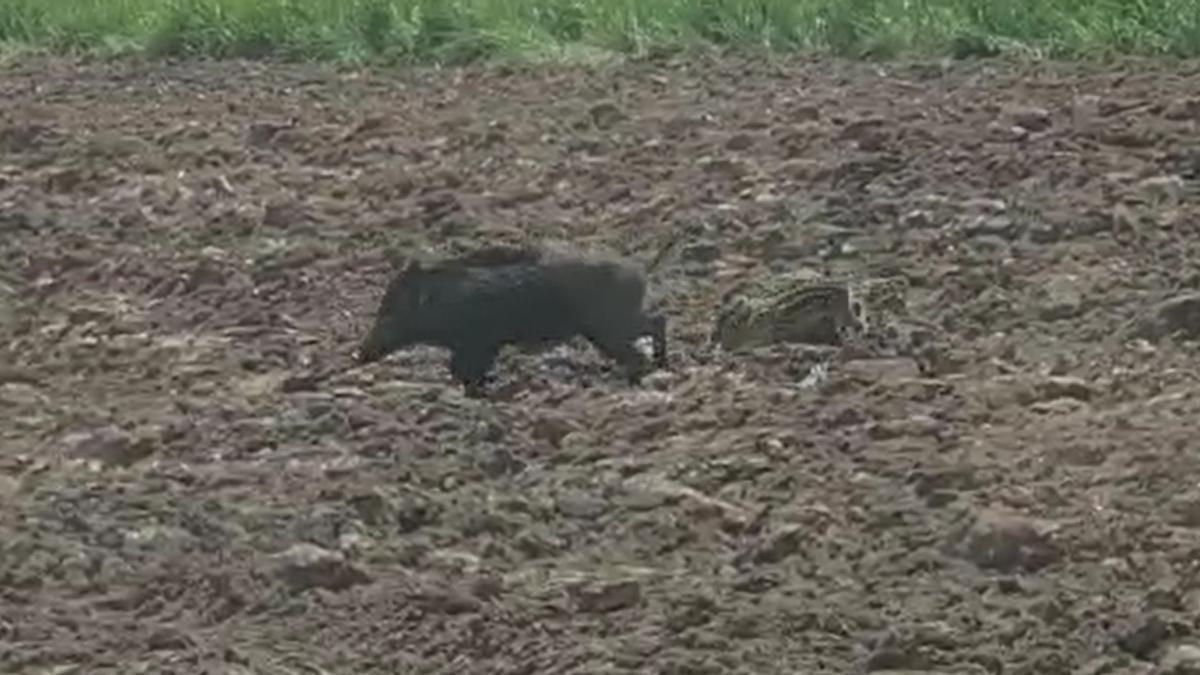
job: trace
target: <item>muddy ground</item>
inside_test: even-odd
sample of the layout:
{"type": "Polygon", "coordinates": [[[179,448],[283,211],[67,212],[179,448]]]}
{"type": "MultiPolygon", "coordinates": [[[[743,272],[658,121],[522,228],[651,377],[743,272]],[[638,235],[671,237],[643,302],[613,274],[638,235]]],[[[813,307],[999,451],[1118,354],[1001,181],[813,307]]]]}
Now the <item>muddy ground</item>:
{"type": "Polygon", "coordinates": [[[666,673],[1200,673],[1200,451],[1196,424],[1200,400],[1187,294],[1200,290],[1194,181],[1200,168],[1200,73],[1191,65],[852,64],[694,59],[596,67],[499,67],[399,72],[243,64],[17,62],[0,71],[0,668],[4,673],[666,673]],[[444,351],[418,348],[365,368],[345,367],[389,275],[384,250],[439,254],[491,241],[567,239],[610,246],[644,262],[677,234],[683,242],[651,276],[652,291],[670,319],[671,368],[633,389],[585,344],[503,357],[491,399],[467,399],[449,378],[444,351]],[[904,275],[912,318],[935,328],[938,365],[858,354],[834,358],[820,383],[802,387],[790,346],[726,353],[708,343],[720,296],[738,281],[801,270],[845,276],[904,275]]]}

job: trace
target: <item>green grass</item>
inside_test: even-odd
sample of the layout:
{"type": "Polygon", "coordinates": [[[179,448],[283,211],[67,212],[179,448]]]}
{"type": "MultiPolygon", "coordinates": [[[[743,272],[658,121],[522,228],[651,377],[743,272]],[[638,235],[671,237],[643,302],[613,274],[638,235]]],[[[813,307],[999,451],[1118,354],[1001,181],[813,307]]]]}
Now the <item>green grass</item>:
{"type": "Polygon", "coordinates": [[[388,60],[458,62],[484,57],[540,57],[590,51],[643,54],[705,45],[760,50],[885,57],[909,54],[971,56],[1015,50],[1060,58],[1109,56],[1115,54],[1193,56],[1200,54],[1200,0],[0,0],[0,44],[56,51],[142,52],[156,55],[257,56],[351,61],[388,60]]]}

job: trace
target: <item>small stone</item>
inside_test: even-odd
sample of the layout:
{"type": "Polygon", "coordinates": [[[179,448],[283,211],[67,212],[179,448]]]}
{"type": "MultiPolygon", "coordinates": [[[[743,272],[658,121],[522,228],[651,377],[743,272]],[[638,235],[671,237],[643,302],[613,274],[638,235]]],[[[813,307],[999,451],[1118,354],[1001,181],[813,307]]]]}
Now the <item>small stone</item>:
{"type": "Polygon", "coordinates": [[[596,586],[583,585],[574,587],[571,592],[580,611],[591,613],[605,613],[634,606],[640,603],[642,595],[640,583],[634,579],[603,583],[596,586]]]}
{"type": "Polygon", "coordinates": [[[387,498],[377,490],[368,490],[349,498],[348,503],[357,513],[359,518],[365,523],[372,526],[379,526],[394,521],[394,508],[387,498]]]}
{"type": "Polygon", "coordinates": [[[482,565],[480,557],[472,553],[460,550],[450,549],[439,549],[428,552],[426,562],[429,568],[447,574],[456,576],[476,574],[482,565]]]}
{"type": "Polygon", "coordinates": [[[883,359],[863,359],[848,361],[841,366],[841,373],[847,378],[870,383],[886,382],[917,378],[921,376],[919,365],[913,359],[905,358],[885,358],[883,359]]]}
{"type": "Polygon", "coordinates": [[[673,601],[666,623],[669,629],[675,632],[680,632],[706,624],[711,620],[718,609],[717,604],[713,598],[703,594],[694,593],[686,595],[673,601]]]}
{"type": "Polygon", "coordinates": [[[0,474],[0,504],[2,504],[8,499],[16,496],[21,486],[21,482],[16,478],[0,474]]]}
{"type": "Polygon", "coordinates": [[[626,492],[615,501],[622,509],[636,512],[643,511],[650,511],[666,505],[669,499],[668,495],[651,489],[645,489],[639,486],[627,486],[626,492]]]}
{"type": "Polygon", "coordinates": [[[1152,340],[1158,340],[1177,333],[1187,338],[1200,337],[1200,293],[1190,293],[1175,297],[1163,302],[1153,309],[1148,317],[1138,323],[1136,336],[1152,340]]]}
{"type": "Polygon", "coordinates": [[[1150,608],[1172,611],[1184,611],[1184,604],[1182,596],[1175,588],[1168,584],[1165,584],[1151,589],[1146,596],[1146,606],[1150,608]]]}
{"type": "Polygon", "coordinates": [[[504,592],[504,583],[502,578],[494,574],[480,574],[470,583],[470,591],[472,595],[482,600],[490,600],[498,597],[504,592]]]}
{"type": "Polygon", "coordinates": [[[838,135],[839,140],[860,141],[877,133],[880,128],[886,125],[886,120],[878,117],[871,117],[852,122],[846,125],[838,135]]]}
{"type": "Polygon", "coordinates": [[[725,144],[725,148],[731,151],[743,151],[752,147],[754,143],[753,137],[747,134],[736,134],[729,139],[725,144]]]}
{"type": "Polygon", "coordinates": [[[681,260],[688,262],[710,263],[720,259],[721,255],[720,247],[716,243],[709,241],[693,242],[684,247],[680,253],[681,260]]]}
{"type": "Polygon", "coordinates": [[[1008,206],[1006,202],[1000,199],[976,198],[966,200],[962,203],[962,207],[966,212],[994,216],[1002,215],[1008,211],[1008,206]]]}
{"type": "Polygon", "coordinates": [[[606,500],[581,493],[569,493],[558,498],[556,504],[559,512],[568,517],[572,518],[589,520],[594,519],[602,515],[608,510],[609,506],[606,500]]]}
{"type": "Polygon", "coordinates": [[[1012,245],[1005,238],[991,234],[975,236],[969,243],[965,252],[969,253],[975,260],[1000,259],[1007,258],[1012,245]]]}
{"type": "Polygon", "coordinates": [[[727,158],[713,158],[710,157],[701,159],[697,162],[701,169],[708,173],[715,174],[719,174],[728,179],[736,179],[746,175],[750,172],[750,165],[744,161],[727,158]]]}
{"type": "Polygon", "coordinates": [[[1057,224],[1047,222],[1037,221],[1029,226],[1028,230],[1028,234],[1030,241],[1036,244],[1049,244],[1057,242],[1064,238],[1064,228],[1057,224]]]}
{"type": "Polygon", "coordinates": [[[480,509],[466,512],[461,514],[455,519],[458,528],[466,537],[473,537],[480,534],[507,535],[519,529],[519,524],[510,516],[501,511],[493,509],[480,509]]]}
{"type": "Polygon", "coordinates": [[[671,428],[673,420],[668,417],[660,417],[648,420],[630,431],[627,437],[630,442],[638,444],[643,444],[659,438],[667,434],[671,428]]]}
{"type": "Polygon", "coordinates": [[[573,432],[578,431],[578,426],[570,420],[560,416],[551,414],[542,414],[535,420],[530,431],[531,436],[536,440],[547,442],[556,449],[561,447],[564,438],[573,432]]]}
{"type": "Polygon", "coordinates": [[[807,122],[819,120],[821,117],[821,109],[816,105],[804,104],[800,104],[791,109],[791,116],[793,120],[807,122]]]}
{"type": "Polygon", "coordinates": [[[520,473],[525,467],[525,463],[514,456],[510,450],[504,447],[492,447],[483,449],[476,461],[476,465],[488,478],[498,478],[502,476],[520,473]]]}
{"type": "Polygon", "coordinates": [[[1106,130],[1098,134],[1097,140],[1106,144],[1124,148],[1144,148],[1152,146],[1159,141],[1160,135],[1156,130],[1146,127],[1126,127],[1106,130]]]}
{"type": "Polygon", "coordinates": [[[1005,215],[973,215],[960,220],[962,231],[969,236],[992,236],[1007,240],[1015,238],[1020,233],[1020,228],[1014,219],[1005,215]]]}
{"type": "Polygon", "coordinates": [[[916,640],[903,638],[891,633],[886,633],[873,648],[863,664],[863,668],[866,672],[875,673],[887,673],[893,675],[900,673],[909,674],[922,672],[929,665],[928,660],[922,653],[921,645],[916,640]]]}
{"type": "Polygon", "coordinates": [[[436,586],[429,586],[413,594],[412,600],[428,611],[448,615],[454,615],[477,612],[483,606],[478,598],[467,594],[456,588],[436,586]]]}
{"type": "Polygon", "coordinates": [[[665,392],[670,389],[676,377],[675,373],[668,370],[659,370],[646,375],[643,380],[643,386],[650,390],[665,392]]]}
{"type": "Polygon", "coordinates": [[[1013,595],[1021,593],[1023,589],[1018,578],[1010,577],[1002,577],[996,580],[997,588],[1002,594],[1009,595],[1013,595]]]}
{"type": "Polygon", "coordinates": [[[981,484],[981,479],[976,473],[976,469],[968,464],[940,469],[915,471],[909,478],[908,482],[912,483],[917,495],[923,497],[938,491],[969,491],[977,489],[981,484]]]}
{"type": "Polygon", "coordinates": [[[625,493],[621,503],[625,508],[637,510],[649,510],[667,503],[678,503],[688,516],[697,520],[716,519],[724,531],[737,531],[743,529],[753,521],[755,515],[749,510],[719,499],[708,496],[694,489],[655,474],[638,474],[628,479],[624,485],[625,493]]]}
{"type": "Polygon", "coordinates": [[[1077,132],[1085,132],[1095,126],[1100,116],[1101,100],[1099,96],[1089,94],[1077,97],[1071,102],[1071,121],[1077,132]]]}
{"type": "Polygon", "coordinates": [[[1200,98],[1191,97],[1172,100],[1166,107],[1163,112],[1164,118],[1177,121],[1192,120],[1200,120],[1200,98]]]}
{"type": "Polygon", "coordinates": [[[1053,400],[1036,402],[1030,406],[1030,410],[1036,413],[1044,415],[1067,415],[1077,413],[1088,408],[1087,404],[1079,400],[1068,398],[1062,398],[1053,400]]]}
{"type": "Polygon", "coordinates": [[[374,542],[364,534],[356,531],[348,531],[340,534],[337,539],[338,546],[338,550],[346,554],[354,556],[360,555],[372,548],[374,546],[374,542]]]}
{"type": "Polygon", "coordinates": [[[757,564],[775,564],[798,552],[805,541],[805,530],[799,525],[788,525],[772,533],[758,546],[751,552],[750,559],[757,564]]]}
{"type": "Polygon", "coordinates": [[[712,121],[704,115],[690,114],[683,113],[666,120],[663,124],[662,130],[667,137],[675,137],[691,133],[695,130],[709,125],[712,121]]]}
{"type": "Polygon", "coordinates": [[[761,614],[755,613],[744,613],[746,614],[726,615],[722,627],[724,633],[731,638],[738,640],[747,640],[757,638],[762,634],[766,620],[761,614]]]}
{"type": "Polygon", "coordinates": [[[1039,312],[1041,318],[1048,321],[1052,321],[1071,318],[1077,316],[1083,309],[1083,295],[1079,278],[1074,275],[1058,275],[1048,280],[1043,289],[1043,298],[1039,312]]]}
{"type": "Polygon", "coordinates": [[[1049,538],[1048,533],[1052,528],[1021,517],[994,512],[984,512],[976,517],[972,523],[950,537],[949,543],[952,553],[971,562],[981,569],[998,571],[1007,575],[1018,571],[1035,572],[1057,560],[1059,555],[1049,538]]]}
{"type": "Polygon", "coordinates": [[[1200,646],[1188,644],[1181,644],[1168,648],[1159,665],[1160,669],[1158,672],[1162,675],[1200,675],[1200,646]]]}
{"type": "Polygon", "coordinates": [[[597,127],[601,129],[606,129],[611,127],[623,119],[625,115],[615,103],[609,102],[601,102],[592,106],[589,110],[589,115],[593,123],[597,127]]]}
{"type": "Polygon", "coordinates": [[[341,553],[324,549],[315,545],[302,543],[270,557],[276,568],[276,573],[286,584],[296,591],[319,588],[337,591],[344,590],[355,585],[368,583],[372,580],[366,573],[349,563],[341,553]]]}
{"type": "Polygon", "coordinates": [[[0,405],[13,408],[22,407],[31,408],[45,404],[47,397],[40,392],[38,388],[29,383],[15,382],[0,382],[0,405]]]}
{"type": "Polygon", "coordinates": [[[432,524],[438,520],[439,514],[438,506],[425,498],[415,495],[406,495],[393,502],[394,514],[399,534],[409,534],[426,525],[432,524]]]}
{"type": "Polygon", "coordinates": [[[981,382],[976,393],[986,408],[993,410],[999,410],[1013,406],[1028,406],[1037,402],[1036,386],[1029,378],[1021,376],[1005,374],[992,377],[981,382]]]}
{"type": "Polygon", "coordinates": [[[1117,637],[1117,646],[1122,650],[1141,659],[1147,659],[1169,637],[1169,626],[1157,615],[1151,614],[1140,619],[1117,637]]]}
{"type": "Polygon", "coordinates": [[[194,641],[187,635],[175,627],[160,627],[150,633],[147,639],[147,647],[153,651],[175,651],[187,649],[194,646],[194,641]]]}
{"type": "Polygon", "coordinates": [[[1046,109],[1035,107],[1028,107],[1013,111],[1011,118],[1014,124],[1027,130],[1033,132],[1042,131],[1049,128],[1052,124],[1051,115],[1046,109]]]}
{"type": "Polygon", "coordinates": [[[1094,389],[1084,380],[1080,378],[1067,376],[1057,376],[1048,378],[1037,385],[1037,394],[1039,399],[1045,401],[1066,398],[1075,399],[1081,401],[1090,401],[1095,395],[1094,389]]]}
{"type": "Polygon", "coordinates": [[[1169,506],[1172,517],[1170,522],[1178,526],[1192,528],[1200,528],[1200,492],[1194,492],[1173,497],[1169,506]]]}
{"type": "Polygon", "coordinates": [[[1151,204],[1173,206],[1178,205],[1183,199],[1185,192],[1185,185],[1183,179],[1176,175],[1165,175],[1147,178],[1139,182],[1136,187],[1136,191],[1139,198],[1151,204]]]}
{"type": "Polygon", "coordinates": [[[321,383],[324,377],[324,373],[310,371],[298,373],[292,373],[288,375],[279,383],[280,392],[287,393],[314,392],[321,383]]]}
{"type": "Polygon", "coordinates": [[[1080,440],[1066,445],[1059,449],[1056,454],[1058,461],[1068,466],[1088,466],[1092,467],[1101,465],[1107,460],[1110,451],[1108,447],[1102,443],[1097,443],[1086,440],[1080,440]]]}
{"type": "Polygon", "coordinates": [[[127,467],[151,455],[155,449],[154,436],[149,430],[145,433],[136,435],[111,425],[88,432],[72,433],[62,439],[68,456],[73,458],[95,460],[108,467],[127,467]]]}
{"type": "Polygon", "coordinates": [[[558,554],[566,545],[551,533],[538,529],[530,529],[519,534],[514,541],[514,547],[522,554],[531,559],[544,558],[558,554]]]}
{"type": "MultiPolygon", "coordinates": [[[[10,366],[0,366],[0,386],[14,384],[34,386],[39,384],[40,378],[34,370],[17,366],[8,365],[10,366]]],[[[6,289],[2,281],[0,281],[0,293],[4,293],[6,289]]],[[[4,314],[0,314],[0,317],[4,317],[4,314]]]]}
{"type": "Polygon", "coordinates": [[[923,229],[932,227],[933,223],[933,219],[930,211],[922,209],[914,209],[903,214],[900,218],[900,226],[904,229],[923,229]]]}
{"type": "Polygon", "coordinates": [[[1022,140],[1028,136],[1029,132],[1027,129],[1018,125],[1011,125],[998,122],[993,122],[988,124],[986,131],[987,139],[998,142],[1014,142],[1022,140]]]}
{"type": "Polygon", "coordinates": [[[780,586],[783,582],[779,575],[775,572],[763,570],[751,570],[741,574],[734,580],[732,587],[735,591],[753,594],[760,594],[780,586]]]}
{"type": "Polygon", "coordinates": [[[1110,217],[1113,229],[1119,232],[1139,232],[1144,229],[1143,222],[1145,219],[1140,211],[1136,210],[1125,204],[1118,204],[1113,207],[1110,217]]]}
{"type": "Polygon", "coordinates": [[[879,130],[874,130],[863,134],[857,141],[857,145],[859,149],[867,152],[878,152],[884,150],[887,146],[892,136],[885,131],[879,130]]]}
{"type": "MultiPolygon", "coordinates": [[[[1129,657],[1122,655],[1107,655],[1094,658],[1084,663],[1079,667],[1071,672],[1072,675],[1151,675],[1156,672],[1151,664],[1141,663],[1131,664],[1129,657]]],[[[1002,672],[998,670],[992,672],[1002,672]]]]}
{"type": "Polygon", "coordinates": [[[246,142],[250,145],[260,146],[268,144],[280,132],[289,129],[291,125],[265,121],[252,122],[247,128],[246,133],[246,142]]]}
{"type": "Polygon", "coordinates": [[[907,437],[917,437],[928,436],[937,437],[946,426],[934,418],[924,415],[914,415],[907,418],[882,421],[869,427],[869,432],[872,438],[879,440],[886,440],[907,437]]]}

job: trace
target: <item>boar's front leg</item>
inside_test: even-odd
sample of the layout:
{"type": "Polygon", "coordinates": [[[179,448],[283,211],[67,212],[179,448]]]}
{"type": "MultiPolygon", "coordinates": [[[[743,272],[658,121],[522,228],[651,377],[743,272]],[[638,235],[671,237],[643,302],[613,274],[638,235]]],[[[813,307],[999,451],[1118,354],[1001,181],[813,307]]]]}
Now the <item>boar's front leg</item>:
{"type": "Polygon", "coordinates": [[[666,317],[660,314],[644,314],[644,325],[643,332],[650,335],[653,341],[653,356],[655,368],[666,369],[668,365],[666,333],[666,317]]]}
{"type": "Polygon", "coordinates": [[[493,346],[459,346],[453,350],[450,363],[450,370],[452,375],[464,388],[465,393],[468,397],[477,398],[484,396],[484,387],[487,381],[489,372],[493,366],[498,355],[498,349],[493,346]]]}
{"type": "Polygon", "coordinates": [[[584,335],[600,352],[617,362],[624,369],[627,382],[632,385],[637,385],[649,370],[647,362],[643,354],[635,346],[633,337],[622,333],[603,333],[584,335]]]}

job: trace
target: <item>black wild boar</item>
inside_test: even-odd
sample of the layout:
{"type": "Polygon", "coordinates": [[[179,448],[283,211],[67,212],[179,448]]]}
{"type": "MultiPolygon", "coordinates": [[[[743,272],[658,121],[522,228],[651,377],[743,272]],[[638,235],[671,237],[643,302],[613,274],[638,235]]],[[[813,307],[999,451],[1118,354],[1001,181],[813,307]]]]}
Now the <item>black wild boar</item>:
{"type": "Polygon", "coordinates": [[[581,335],[623,368],[628,382],[635,385],[649,369],[644,356],[633,343],[646,334],[653,339],[653,366],[666,367],[666,318],[643,311],[646,283],[643,273],[627,263],[614,259],[550,253],[530,248],[492,247],[426,266],[412,260],[389,283],[378,308],[374,324],[357,351],[358,363],[375,362],[393,351],[417,344],[441,346],[451,351],[450,372],[470,396],[479,396],[501,348],[507,344],[534,351],[581,335]]]}

